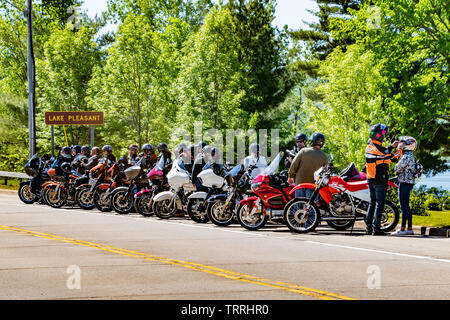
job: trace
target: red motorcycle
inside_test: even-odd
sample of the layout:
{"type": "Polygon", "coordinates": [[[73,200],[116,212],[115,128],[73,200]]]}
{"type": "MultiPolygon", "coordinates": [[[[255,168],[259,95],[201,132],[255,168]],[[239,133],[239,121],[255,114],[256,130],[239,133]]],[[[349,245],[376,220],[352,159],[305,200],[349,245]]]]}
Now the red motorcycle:
{"type": "Polygon", "coordinates": [[[257,196],[248,197],[240,201],[237,211],[237,219],[241,226],[249,230],[257,230],[261,228],[266,224],[268,220],[283,220],[283,210],[285,206],[293,197],[291,190],[296,186],[288,184],[288,172],[284,171],[280,173],[276,173],[280,162],[282,153],[279,153],[271,163],[262,173],[252,180],[251,187],[253,192],[257,196]]]}
{"type": "MultiPolygon", "coordinates": [[[[328,225],[337,230],[346,230],[353,226],[356,220],[365,220],[370,202],[370,197],[368,181],[364,179],[365,175],[357,171],[353,163],[339,175],[333,173],[333,169],[332,165],[325,166],[317,170],[314,174],[315,183],[304,183],[298,185],[290,191],[294,195],[296,190],[304,188],[312,190],[312,194],[310,198],[295,198],[288,203],[284,210],[284,219],[291,231],[302,233],[313,231],[321,221],[326,221],[328,225]]],[[[388,232],[395,228],[399,220],[399,211],[397,207],[393,202],[387,200],[381,218],[381,231],[388,232]]],[[[392,178],[388,183],[388,188],[397,187],[392,178]]]]}

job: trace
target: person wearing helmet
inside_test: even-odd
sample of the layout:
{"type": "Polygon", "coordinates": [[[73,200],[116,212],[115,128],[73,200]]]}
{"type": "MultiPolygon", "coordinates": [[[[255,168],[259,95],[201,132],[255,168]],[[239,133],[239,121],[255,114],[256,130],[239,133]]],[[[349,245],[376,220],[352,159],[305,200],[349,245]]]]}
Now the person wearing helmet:
{"type": "Polygon", "coordinates": [[[83,163],[87,163],[90,152],[90,147],[85,145],[86,146],[80,147],[80,152],[78,156],[76,156],[72,162],[72,168],[82,175],[84,175],[85,171],[84,167],[82,165],[83,163]]]}
{"type": "Polygon", "coordinates": [[[245,169],[247,169],[252,165],[257,167],[251,171],[251,178],[253,179],[257,177],[267,166],[267,161],[265,157],[261,155],[260,154],[260,148],[259,144],[255,143],[251,143],[249,147],[249,151],[250,155],[245,158],[243,164],[245,169]]]}
{"type": "Polygon", "coordinates": [[[292,150],[288,150],[287,152],[287,156],[284,163],[286,168],[290,167],[294,158],[297,153],[305,147],[306,147],[306,143],[308,139],[306,134],[302,133],[298,133],[295,137],[296,144],[292,150]]]}
{"type": "Polygon", "coordinates": [[[141,169],[146,173],[149,169],[153,168],[157,161],[157,157],[155,153],[155,150],[152,144],[147,143],[142,146],[142,155],[140,159],[136,164],[137,165],[141,166],[141,169]]]}
{"type": "Polygon", "coordinates": [[[112,152],[113,152],[113,149],[111,145],[106,145],[102,147],[103,155],[103,159],[102,157],[101,161],[107,161],[108,163],[108,165],[106,166],[111,167],[116,161],[116,159],[112,152]]]}
{"type": "Polygon", "coordinates": [[[172,163],[172,154],[168,147],[166,143],[159,143],[157,146],[158,153],[157,161],[159,161],[162,157],[163,159],[164,166],[163,170],[164,174],[167,174],[171,167],[172,163]]]}
{"type": "MultiPolygon", "coordinates": [[[[318,132],[312,134],[310,141],[310,147],[303,148],[302,150],[297,153],[293,160],[288,173],[289,177],[289,184],[295,183],[297,185],[303,183],[314,183],[314,172],[320,168],[328,164],[329,162],[328,156],[321,150],[325,142],[325,136],[318,132]]],[[[295,196],[298,197],[303,197],[310,198],[312,194],[312,190],[308,189],[297,189],[295,196]]]]}
{"type": "Polygon", "coordinates": [[[192,167],[191,176],[191,180],[193,184],[193,186],[197,188],[198,192],[203,190],[203,188],[200,181],[197,177],[198,175],[203,169],[207,162],[206,157],[206,155],[204,151],[207,146],[206,142],[200,141],[194,148],[194,155],[193,153],[194,161],[192,167]]]}
{"type": "Polygon", "coordinates": [[[67,162],[71,163],[73,161],[72,150],[70,147],[66,146],[62,148],[60,152],[60,155],[56,157],[51,166],[51,168],[55,168],[53,169],[59,168],[63,164],[61,163],[67,162]]]}
{"type": "Polygon", "coordinates": [[[366,218],[366,234],[379,235],[386,235],[381,229],[381,217],[384,207],[387,193],[389,164],[394,160],[401,156],[401,151],[399,150],[393,155],[392,150],[398,146],[399,142],[397,141],[387,147],[382,146],[383,141],[389,131],[389,127],[384,124],[376,124],[370,129],[369,140],[365,150],[365,156],[366,162],[365,169],[368,181],[371,201],[368,210],[366,218]]]}
{"type": "MultiPolygon", "coordinates": [[[[100,159],[100,150],[97,146],[93,147],[90,153],[90,158],[85,162],[81,162],[80,167],[80,171],[82,171],[84,175],[76,179],[75,184],[75,188],[79,186],[80,185],[88,183],[89,181],[88,172],[93,168],[99,163],[100,159]]],[[[87,146],[83,147],[85,152],[86,152],[86,147],[87,146]]],[[[88,146],[87,148],[90,149],[88,146]]]]}
{"type": "Polygon", "coordinates": [[[72,147],[71,145],[71,151],[72,157],[76,158],[81,152],[81,146],[77,145],[73,145],[72,147]]]}
{"type": "Polygon", "coordinates": [[[409,203],[410,195],[417,178],[419,178],[422,170],[422,167],[415,158],[413,154],[417,147],[417,142],[415,138],[408,136],[402,136],[398,138],[399,143],[397,148],[402,151],[402,155],[399,161],[394,168],[394,172],[398,175],[397,181],[399,185],[398,193],[402,215],[401,228],[395,232],[391,233],[391,235],[413,235],[414,233],[412,227],[412,214],[409,203]],[[408,230],[406,230],[406,222],[408,222],[408,230]]]}
{"type": "Polygon", "coordinates": [[[138,146],[135,144],[131,144],[129,147],[129,154],[127,158],[128,163],[134,165],[138,162],[140,158],[138,154],[138,146]]]}

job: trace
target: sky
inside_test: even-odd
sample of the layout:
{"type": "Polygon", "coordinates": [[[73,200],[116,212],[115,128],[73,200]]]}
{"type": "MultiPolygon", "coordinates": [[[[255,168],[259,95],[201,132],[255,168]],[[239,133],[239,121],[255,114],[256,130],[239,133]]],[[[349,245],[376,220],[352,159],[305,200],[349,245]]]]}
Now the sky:
{"type": "MultiPolygon", "coordinates": [[[[306,11],[309,10],[318,11],[317,3],[313,0],[277,0],[276,13],[275,12],[276,17],[274,21],[274,25],[281,29],[285,24],[291,29],[297,29],[301,27],[304,28],[308,26],[302,21],[312,22],[316,22],[318,18],[306,11]]],[[[107,0],[85,0],[81,8],[81,11],[85,11],[90,17],[94,17],[95,15],[107,10],[107,0]]],[[[113,25],[107,26],[105,31],[115,30],[117,26],[113,25]]]]}

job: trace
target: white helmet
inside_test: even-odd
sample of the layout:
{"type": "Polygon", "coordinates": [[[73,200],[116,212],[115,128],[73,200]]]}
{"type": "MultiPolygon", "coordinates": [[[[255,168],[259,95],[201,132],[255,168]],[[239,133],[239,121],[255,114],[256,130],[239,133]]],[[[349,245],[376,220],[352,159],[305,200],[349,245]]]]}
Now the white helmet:
{"type": "Polygon", "coordinates": [[[404,150],[408,150],[412,151],[416,150],[417,146],[417,142],[416,139],[410,136],[402,136],[398,138],[398,141],[406,143],[405,144],[405,146],[401,149],[404,150]]]}

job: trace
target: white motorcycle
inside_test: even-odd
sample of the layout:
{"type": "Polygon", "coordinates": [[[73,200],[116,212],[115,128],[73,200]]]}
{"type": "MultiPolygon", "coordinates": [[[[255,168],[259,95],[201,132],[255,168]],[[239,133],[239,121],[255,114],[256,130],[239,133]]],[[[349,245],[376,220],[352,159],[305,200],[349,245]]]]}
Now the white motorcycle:
{"type": "Polygon", "coordinates": [[[195,192],[188,197],[187,212],[190,218],[197,223],[207,223],[209,220],[207,213],[207,209],[208,199],[215,195],[223,193],[227,191],[227,185],[224,177],[225,167],[220,168],[219,164],[212,163],[208,163],[198,175],[197,177],[199,178],[202,185],[208,191],[199,191],[195,192]]]}
{"type": "Polygon", "coordinates": [[[188,200],[187,196],[192,192],[196,190],[191,181],[189,172],[182,168],[179,163],[180,159],[173,162],[171,169],[167,175],[167,179],[170,186],[170,191],[159,192],[153,199],[153,211],[160,219],[167,219],[172,217],[179,211],[185,211],[188,200]]]}

